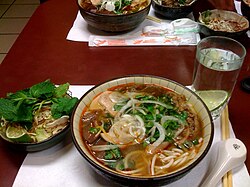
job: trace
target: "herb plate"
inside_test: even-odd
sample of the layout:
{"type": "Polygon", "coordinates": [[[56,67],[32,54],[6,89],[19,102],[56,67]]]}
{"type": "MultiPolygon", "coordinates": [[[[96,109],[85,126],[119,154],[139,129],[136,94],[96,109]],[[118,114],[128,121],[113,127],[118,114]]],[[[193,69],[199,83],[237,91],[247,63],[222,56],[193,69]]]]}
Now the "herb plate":
{"type": "Polygon", "coordinates": [[[76,97],[72,97],[68,94],[69,90],[69,83],[67,83],[57,86],[48,80],[34,85],[29,88],[12,93],[7,94],[6,98],[0,98],[0,135],[7,144],[16,149],[29,152],[39,151],[50,147],[61,141],[70,129],[70,119],[71,113],[78,99],[76,97]]]}

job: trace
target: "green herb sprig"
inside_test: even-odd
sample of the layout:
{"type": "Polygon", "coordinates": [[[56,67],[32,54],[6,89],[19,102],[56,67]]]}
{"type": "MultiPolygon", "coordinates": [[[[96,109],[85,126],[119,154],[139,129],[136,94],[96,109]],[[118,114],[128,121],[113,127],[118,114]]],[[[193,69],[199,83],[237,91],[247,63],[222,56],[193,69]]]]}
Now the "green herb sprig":
{"type": "Polygon", "coordinates": [[[64,115],[70,115],[74,107],[78,100],[76,97],[71,97],[67,94],[69,87],[69,83],[61,84],[63,85],[56,86],[49,80],[36,84],[29,88],[12,93],[8,93],[6,98],[0,98],[0,118],[6,120],[10,122],[17,122],[21,124],[28,124],[33,122],[33,116],[34,110],[39,110],[43,106],[51,106],[51,110],[53,118],[57,119],[64,115]]]}

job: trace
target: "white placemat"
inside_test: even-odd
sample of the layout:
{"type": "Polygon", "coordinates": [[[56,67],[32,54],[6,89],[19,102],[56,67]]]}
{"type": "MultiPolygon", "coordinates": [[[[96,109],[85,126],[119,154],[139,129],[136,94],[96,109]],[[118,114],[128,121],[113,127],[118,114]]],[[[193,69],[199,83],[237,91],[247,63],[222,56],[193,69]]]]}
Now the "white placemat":
{"type": "MultiPolygon", "coordinates": [[[[82,42],[89,42],[89,46],[120,46],[127,45],[132,46],[153,45],[196,45],[200,40],[200,35],[198,34],[192,35],[188,34],[185,36],[179,35],[178,38],[174,35],[170,36],[165,41],[164,38],[150,37],[141,37],[142,31],[146,26],[154,26],[160,28],[162,24],[168,24],[172,21],[168,20],[162,20],[162,23],[158,23],[149,19],[145,19],[138,27],[131,31],[125,34],[113,33],[109,33],[98,30],[91,27],[86,22],[82,17],[78,10],[76,18],[66,38],[68,40],[82,42]],[[143,41],[138,45],[138,41],[143,41]],[[126,38],[130,38],[127,41],[126,38]],[[154,42],[150,42],[154,40],[154,42]],[[178,41],[182,40],[182,42],[178,41]]],[[[237,12],[242,15],[241,10],[241,2],[237,1],[234,1],[237,12]]],[[[149,16],[157,17],[154,12],[152,6],[149,13],[149,16]]],[[[194,20],[192,13],[187,17],[194,20]]],[[[250,39],[250,31],[248,31],[247,34],[250,39]]]]}
{"type": "MultiPolygon", "coordinates": [[[[66,39],[68,40],[82,42],[89,42],[89,46],[96,46],[94,47],[103,46],[131,46],[154,45],[196,45],[200,39],[200,35],[197,33],[190,33],[190,32],[183,34],[170,34],[163,36],[159,36],[155,37],[145,36],[143,33],[143,29],[147,26],[151,26],[155,27],[159,29],[165,29],[170,24],[171,20],[161,20],[161,23],[147,19],[146,19],[137,27],[135,29],[124,34],[118,33],[110,33],[101,31],[91,27],[86,22],[81,15],[78,10],[76,18],[68,34],[66,39]],[[98,44],[101,43],[102,45],[98,44]],[[140,41],[140,43],[137,42],[140,41]]],[[[151,7],[149,15],[153,17],[157,17],[151,7]]],[[[187,17],[194,20],[193,14],[191,12],[187,17]]]]}
{"type": "MultiPolygon", "coordinates": [[[[107,186],[112,187],[119,187],[95,173],[76,149],[72,143],[70,134],[70,132],[64,140],[64,141],[44,151],[33,153],[29,153],[26,157],[18,173],[14,182],[13,187],[60,187],[64,186],[77,187],[103,187],[107,186]]],[[[194,187],[198,186],[206,175],[209,166],[213,166],[214,160],[210,160],[210,158],[216,158],[216,143],[221,140],[220,121],[216,119],[215,124],[215,133],[212,147],[206,157],[200,162],[198,166],[181,179],[165,187],[181,187],[185,186],[190,187],[194,187]]],[[[248,172],[245,165],[243,165],[233,170],[233,181],[234,187],[250,187],[250,180],[248,172]]],[[[70,90],[72,91],[72,95],[79,98],[88,90],[93,86],[70,86],[70,90]]],[[[231,137],[234,137],[234,133],[230,125],[231,131],[231,137]]],[[[217,185],[221,187],[221,184],[217,185]]]]}

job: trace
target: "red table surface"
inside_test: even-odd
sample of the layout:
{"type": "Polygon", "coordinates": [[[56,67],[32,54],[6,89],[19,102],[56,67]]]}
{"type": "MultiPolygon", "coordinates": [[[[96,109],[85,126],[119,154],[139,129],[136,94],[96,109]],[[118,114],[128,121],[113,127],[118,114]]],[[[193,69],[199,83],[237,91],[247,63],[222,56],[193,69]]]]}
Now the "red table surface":
{"type": "MultiPolygon", "coordinates": [[[[195,54],[195,46],[187,46],[177,47],[173,46],[155,47],[103,47],[97,48],[88,46],[87,42],[79,42],[67,41],[66,37],[72,25],[77,13],[77,8],[76,1],[72,0],[49,0],[39,6],[18,38],[1,65],[0,66],[0,97],[4,97],[8,92],[12,92],[29,87],[34,84],[48,79],[57,84],[68,82],[73,85],[77,85],[96,84],[115,77],[133,74],[148,74],[160,76],[174,80],[184,85],[190,85],[192,80],[193,65],[195,54]]],[[[245,92],[240,89],[240,80],[250,76],[250,38],[244,37],[240,40],[246,48],[247,54],[231,99],[229,105],[229,115],[236,137],[243,141],[249,151],[250,149],[250,140],[249,136],[250,128],[250,94],[245,92]]],[[[12,185],[19,169],[27,153],[18,152],[11,149],[0,139],[0,186],[3,187],[12,185]]],[[[250,155],[247,156],[246,165],[250,171],[250,155]]],[[[205,4],[201,3],[198,8],[202,9],[205,4]]]]}

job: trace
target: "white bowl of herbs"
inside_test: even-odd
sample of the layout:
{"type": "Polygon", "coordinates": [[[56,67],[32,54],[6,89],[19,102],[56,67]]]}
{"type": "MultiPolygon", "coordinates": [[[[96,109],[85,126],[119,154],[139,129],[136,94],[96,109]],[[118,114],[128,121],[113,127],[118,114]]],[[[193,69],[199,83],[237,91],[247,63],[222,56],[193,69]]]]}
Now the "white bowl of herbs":
{"type": "Polygon", "coordinates": [[[28,88],[12,93],[8,93],[5,98],[0,98],[0,135],[2,139],[16,149],[29,152],[38,151],[48,148],[56,144],[62,140],[70,129],[70,117],[74,107],[79,100],[75,97],[71,97],[69,91],[69,83],[62,84],[57,86],[49,80],[36,84],[28,88]]]}

